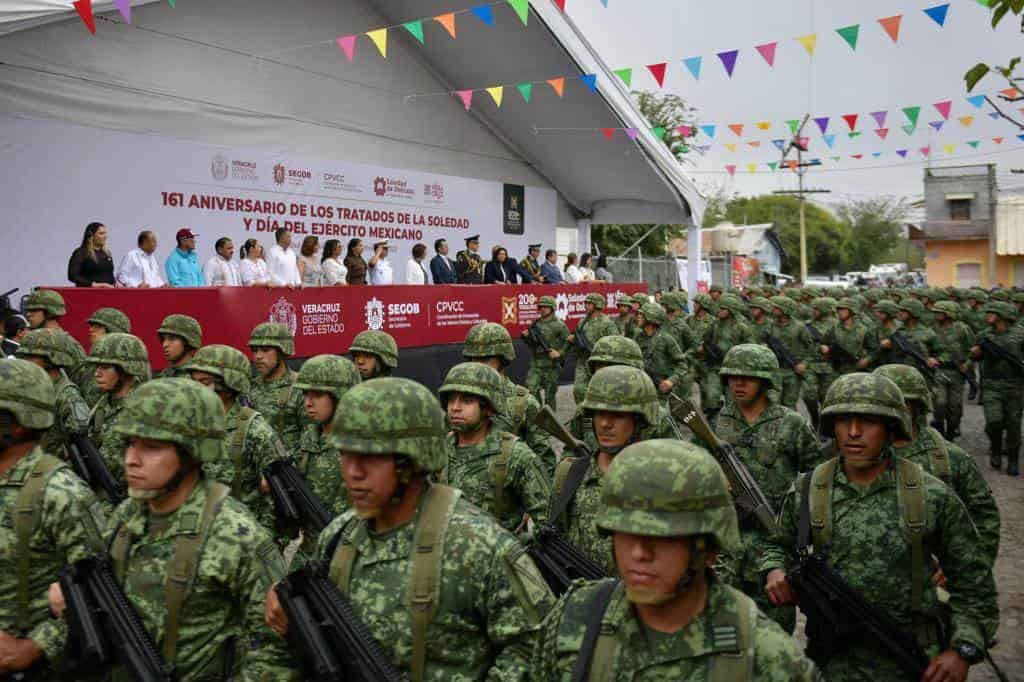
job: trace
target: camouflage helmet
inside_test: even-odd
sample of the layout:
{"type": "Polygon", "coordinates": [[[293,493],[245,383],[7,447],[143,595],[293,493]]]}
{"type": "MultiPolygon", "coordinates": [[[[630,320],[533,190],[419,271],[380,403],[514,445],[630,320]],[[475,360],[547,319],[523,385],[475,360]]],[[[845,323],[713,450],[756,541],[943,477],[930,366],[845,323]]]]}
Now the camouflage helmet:
{"type": "Polygon", "coordinates": [[[37,310],[41,310],[50,315],[57,317],[65,316],[67,311],[65,302],[61,294],[55,291],[47,289],[36,289],[30,293],[25,302],[24,307],[25,311],[37,310]]]}
{"type": "Polygon", "coordinates": [[[953,301],[946,300],[935,303],[930,310],[935,313],[943,313],[953,320],[959,319],[960,312],[960,308],[958,304],[953,301]]]}
{"type": "Polygon", "coordinates": [[[606,305],[606,298],[602,294],[594,292],[587,295],[584,302],[594,305],[598,312],[605,310],[606,305]]]}
{"type": "Polygon", "coordinates": [[[724,293],[725,289],[721,284],[717,283],[712,283],[709,287],[709,292],[724,293]]]}
{"type": "Polygon", "coordinates": [[[338,401],[352,387],[361,382],[361,376],[354,364],[346,358],[334,355],[324,354],[309,359],[301,366],[293,386],[300,391],[322,391],[331,395],[338,401]]]}
{"type": "Polygon", "coordinates": [[[820,297],[812,300],[810,306],[815,310],[825,315],[834,314],[837,306],[837,302],[834,298],[828,297],[820,297]]]}
{"type": "Polygon", "coordinates": [[[982,312],[986,314],[993,313],[1001,317],[1008,322],[1013,322],[1018,316],[1018,312],[1016,308],[1013,304],[1003,301],[991,300],[982,307],[982,312]]]}
{"type": "Polygon", "coordinates": [[[634,294],[631,298],[631,304],[641,306],[651,300],[648,294],[644,292],[639,292],[634,294]]]}
{"type": "Polygon", "coordinates": [[[543,307],[547,307],[554,311],[557,309],[557,303],[554,297],[549,295],[545,295],[540,297],[537,304],[538,308],[543,307]]]}
{"type": "Polygon", "coordinates": [[[717,302],[707,294],[703,293],[695,295],[694,302],[699,305],[705,310],[710,313],[716,312],[717,308],[717,302]]]}
{"type": "Polygon", "coordinates": [[[187,346],[193,350],[197,350],[202,347],[202,330],[200,325],[196,319],[186,315],[178,314],[173,314],[166,317],[162,322],[157,331],[158,335],[174,335],[182,338],[187,346]]]}
{"type": "Polygon", "coordinates": [[[141,380],[148,380],[150,376],[150,366],[147,349],[139,338],[130,334],[115,333],[105,335],[92,346],[90,353],[85,360],[88,364],[97,365],[113,365],[121,368],[124,373],[141,380]]]}
{"type": "Polygon", "coordinates": [[[1008,302],[1011,301],[1011,294],[1009,290],[1003,289],[997,289],[990,294],[989,298],[991,300],[1008,302]]]}
{"type": "Polygon", "coordinates": [[[874,307],[874,311],[883,313],[890,317],[895,317],[900,309],[900,305],[890,300],[880,300],[874,307]]]}
{"type": "Polygon", "coordinates": [[[366,330],[357,335],[348,349],[347,353],[361,352],[376,355],[386,367],[393,369],[398,367],[398,347],[396,342],[390,334],[377,330],[366,330]]]}
{"type": "Polygon", "coordinates": [[[723,309],[723,308],[732,312],[733,316],[738,317],[745,314],[745,307],[742,301],[736,295],[730,294],[722,294],[717,301],[719,309],[723,309]]]}
{"type": "Polygon", "coordinates": [[[836,305],[836,309],[843,308],[847,309],[853,314],[859,314],[862,309],[860,305],[856,299],[849,297],[844,297],[839,299],[836,305]]]}
{"type": "Polygon", "coordinates": [[[356,385],[343,395],[336,409],[331,428],[326,440],[327,446],[346,452],[371,455],[397,454],[406,457],[421,470],[430,472],[442,470],[447,464],[445,415],[437,399],[425,386],[409,379],[388,377],[372,379],[356,385]]]}
{"type": "Polygon", "coordinates": [[[1011,296],[1012,302],[1017,303],[1024,303],[1024,291],[1015,291],[1011,296]]]}
{"type": "Polygon", "coordinates": [[[708,535],[713,537],[715,545],[724,551],[737,551],[740,545],[737,517],[725,474],[712,456],[700,446],[688,442],[669,439],[653,439],[630,445],[615,457],[602,480],[602,505],[595,520],[598,528],[607,533],[620,532],[644,536],[665,538],[708,535]]]}
{"type": "Polygon", "coordinates": [[[862,295],[869,301],[876,302],[882,298],[883,294],[882,290],[874,288],[869,288],[864,291],[862,295]]]}
{"type": "Polygon", "coordinates": [[[457,392],[472,395],[482,398],[489,402],[495,410],[502,410],[504,402],[504,385],[501,375],[490,366],[476,362],[463,362],[452,367],[447,374],[438,392],[441,404],[447,405],[449,394],[457,392]]]}
{"type": "Polygon", "coordinates": [[[635,340],[619,335],[609,335],[600,338],[594,345],[590,355],[587,360],[588,367],[592,374],[598,370],[594,369],[597,364],[608,365],[623,365],[643,370],[645,366],[645,360],[642,351],[635,340]]]}
{"type": "Polygon", "coordinates": [[[771,299],[773,308],[780,310],[786,317],[794,318],[798,316],[799,308],[798,304],[791,298],[784,296],[776,296],[771,299]]]}
{"type": "Polygon", "coordinates": [[[769,381],[772,387],[779,389],[779,363],[774,353],[766,345],[747,343],[736,345],[730,348],[723,359],[719,374],[723,378],[730,376],[755,377],[769,381]]]}
{"type": "Polygon", "coordinates": [[[248,395],[251,385],[251,368],[248,358],[240,351],[230,346],[217,344],[205,346],[198,350],[191,360],[183,369],[187,372],[201,372],[221,378],[224,386],[238,394],[248,395]]]}
{"type": "Polygon", "coordinates": [[[888,378],[900,389],[905,402],[917,401],[923,404],[928,413],[932,408],[930,389],[924,377],[918,369],[909,365],[901,364],[888,364],[879,367],[872,372],[872,374],[888,378]]]}
{"type": "Polygon", "coordinates": [[[918,300],[908,298],[900,303],[898,306],[899,310],[907,312],[916,319],[920,320],[924,318],[926,314],[926,309],[923,303],[918,300]]]}
{"type": "Polygon", "coordinates": [[[889,379],[883,376],[858,372],[853,372],[839,377],[828,389],[821,413],[821,429],[824,434],[830,436],[834,435],[833,421],[836,416],[847,414],[857,414],[872,415],[891,419],[896,425],[902,436],[908,439],[913,438],[909,414],[906,409],[904,398],[898,386],[889,379]]]}
{"type": "Polygon", "coordinates": [[[205,464],[219,463],[224,460],[224,441],[226,428],[224,408],[218,396],[193,380],[179,378],[161,378],[145,383],[125,399],[123,410],[113,428],[114,433],[125,438],[144,438],[173,443],[179,445],[198,461],[205,464]]]}
{"type": "Polygon", "coordinates": [[[87,320],[88,323],[104,327],[108,333],[131,333],[131,322],[127,315],[118,309],[110,307],[105,307],[96,310],[87,320]]]}
{"type": "Polygon", "coordinates": [[[56,368],[70,368],[77,364],[76,358],[70,351],[69,345],[64,336],[69,336],[64,332],[59,330],[42,328],[28,331],[14,355],[19,358],[38,357],[46,359],[50,365],[56,368]]]}
{"type": "Polygon", "coordinates": [[[633,303],[633,297],[628,294],[621,294],[617,297],[615,305],[618,307],[631,307],[633,303]]]}
{"type": "Polygon", "coordinates": [[[759,309],[764,311],[769,314],[772,312],[773,304],[769,299],[763,296],[753,296],[748,303],[748,304],[751,309],[759,309]]]}
{"type": "Polygon", "coordinates": [[[673,310],[681,312],[685,310],[687,305],[687,297],[684,291],[671,291],[663,294],[661,304],[666,311],[673,310]]]}
{"type": "Polygon", "coordinates": [[[19,358],[0,358],[0,410],[9,411],[21,426],[39,431],[50,428],[55,422],[56,397],[54,383],[43,369],[34,364],[19,358]]]}
{"type": "Polygon", "coordinates": [[[618,412],[639,414],[650,425],[657,424],[659,417],[659,403],[657,391],[650,377],[642,369],[621,365],[600,368],[592,377],[588,384],[584,399],[580,406],[583,411],[597,411],[618,412]]]}
{"type": "Polygon", "coordinates": [[[499,357],[508,362],[512,362],[516,356],[515,348],[508,330],[500,324],[492,322],[486,322],[472,326],[467,334],[462,354],[463,358],[470,359],[499,357]]]}
{"type": "Polygon", "coordinates": [[[262,347],[275,348],[286,357],[293,356],[295,351],[293,334],[285,324],[269,322],[265,322],[258,325],[252,330],[248,343],[249,348],[262,347]]]}
{"type": "Polygon", "coordinates": [[[968,290],[966,297],[970,298],[983,303],[988,301],[989,297],[988,293],[982,289],[973,288],[968,290]]]}
{"type": "Polygon", "coordinates": [[[644,318],[644,322],[660,326],[666,324],[668,320],[664,307],[657,303],[649,302],[642,305],[639,312],[644,318]]]}

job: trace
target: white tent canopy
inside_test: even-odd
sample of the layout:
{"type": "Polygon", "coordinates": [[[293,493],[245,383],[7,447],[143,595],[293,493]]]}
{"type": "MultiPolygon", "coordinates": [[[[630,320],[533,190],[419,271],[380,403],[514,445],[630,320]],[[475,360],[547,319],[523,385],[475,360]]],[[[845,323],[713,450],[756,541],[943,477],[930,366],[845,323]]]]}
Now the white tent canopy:
{"type": "Polygon", "coordinates": [[[634,143],[621,134],[607,142],[593,128],[648,127],[628,95],[568,18],[549,0],[537,0],[525,28],[506,5],[495,5],[495,28],[460,13],[456,41],[436,22],[425,22],[425,45],[403,31],[389,31],[388,58],[383,60],[368,39],[360,36],[352,64],[333,41],[338,37],[466,8],[470,3],[445,0],[209,0],[169,4],[135,1],[131,26],[106,2],[95,1],[97,35],[90,36],[67,0],[14,0],[0,5],[0,114],[71,121],[82,125],[230,146],[242,146],[481,179],[552,188],[558,193],[557,224],[564,227],[616,222],[699,224],[704,202],[665,145],[644,132],[634,143]],[[477,93],[469,114],[449,91],[583,74],[598,73],[598,94],[591,94],[580,81],[568,81],[561,99],[548,86],[535,86],[532,101],[526,105],[514,88],[506,88],[506,104],[497,109],[486,94],[477,93]],[[591,131],[540,131],[536,128],[587,128],[591,131]]]}

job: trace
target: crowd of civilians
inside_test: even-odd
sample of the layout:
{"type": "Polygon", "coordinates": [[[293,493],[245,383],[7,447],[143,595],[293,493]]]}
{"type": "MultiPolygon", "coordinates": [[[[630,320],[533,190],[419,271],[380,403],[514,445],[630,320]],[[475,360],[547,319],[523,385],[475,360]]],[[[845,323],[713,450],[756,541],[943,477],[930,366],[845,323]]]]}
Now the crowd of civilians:
{"type": "MultiPolygon", "coordinates": [[[[120,287],[141,288],[227,286],[266,286],[307,287],[392,284],[394,279],[387,240],[374,243],[370,254],[361,239],[352,239],[344,246],[338,239],[327,239],[322,248],[317,236],[304,236],[297,252],[293,247],[291,231],[281,229],[274,233],[274,243],[268,251],[256,238],[247,239],[238,251],[236,260],[234,240],[223,236],[214,243],[214,255],[202,264],[196,251],[198,234],[186,227],[177,231],[175,247],[161,267],[156,257],[157,236],[149,229],[138,234],[136,248],[126,254],[115,271],[113,258],[107,246],[107,227],[94,221],[86,227],[81,244],[72,254],[68,266],[68,279],[78,287],[120,287]]],[[[613,281],[603,255],[597,258],[596,269],[592,269],[592,255],[569,253],[563,267],[558,266],[558,253],[553,249],[546,250],[544,261],[539,261],[541,244],[531,244],[527,256],[520,261],[510,257],[505,247],[494,246],[490,261],[484,262],[476,254],[479,238],[467,238],[467,250],[459,253],[459,263],[450,259],[448,241],[439,238],[434,244],[435,255],[428,263],[426,244],[415,244],[405,268],[405,283],[411,285],[470,283],[502,284],[541,283],[559,284],[592,281],[613,281]],[[465,278],[465,262],[481,263],[482,275],[474,280],[465,278]]]]}

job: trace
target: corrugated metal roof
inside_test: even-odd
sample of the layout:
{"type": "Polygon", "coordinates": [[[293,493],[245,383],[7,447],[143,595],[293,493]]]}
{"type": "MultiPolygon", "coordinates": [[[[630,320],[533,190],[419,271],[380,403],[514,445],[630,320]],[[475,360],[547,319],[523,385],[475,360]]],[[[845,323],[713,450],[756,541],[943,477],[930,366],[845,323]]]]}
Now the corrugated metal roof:
{"type": "Polygon", "coordinates": [[[1001,255],[1024,255],[1024,196],[1017,195],[1009,196],[1000,194],[996,206],[996,254],[1001,255]]]}

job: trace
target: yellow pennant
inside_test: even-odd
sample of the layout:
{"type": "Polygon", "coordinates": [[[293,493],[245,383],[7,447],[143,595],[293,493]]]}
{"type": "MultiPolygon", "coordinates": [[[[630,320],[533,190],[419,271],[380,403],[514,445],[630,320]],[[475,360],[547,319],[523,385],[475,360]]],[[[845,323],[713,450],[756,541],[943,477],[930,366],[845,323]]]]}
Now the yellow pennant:
{"type": "Polygon", "coordinates": [[[748,163],[747,165],[747,169],[749,173],[753,174],[755,173],[757,168],[757,164],[755,163],[748,163]]]}
{"type": "Polygon", "coordinates": [[[816,48],[817,38],[816,33],[798,37],[795,39],[802,44],[810,56],[813,56],[816,48]]]}
{"type": "Polygon", "coordinates": [[[374,43],[383,57],[387,58],[387,28],[383,28],[368,32],[365,35],[371,39],[374,43]]]}
{"type": "Polygon", "coordinates": [[[734,143],[725,143],[724,146],[731,152],[735,153],[738,146],[734,143]]]}
{"type": "Polygon", "coordinates": [[[504,86],[498,86],[494,87],[490,87],[485,89],[495,102],[496,106],[500,108],[502,103],[504,86]]]}
{"type": "Polygon", "coordinates": [[[967,115],[969,116],[963,116],[958,119],[961,124],[965,127],[969,127],[973,124],[974,116],[967,115]]]}
{"type": "Polygon", "coordinates": [[[952,156],[954,152],[956,144],[947,144],[942,146],[947,155],[952,156]]]}
{"type": "Polygon", "coordinates": [[[763,131],[768,131],[771,127],[771,121],[764,121],[756,123],[756,127],[763,131]]]}

